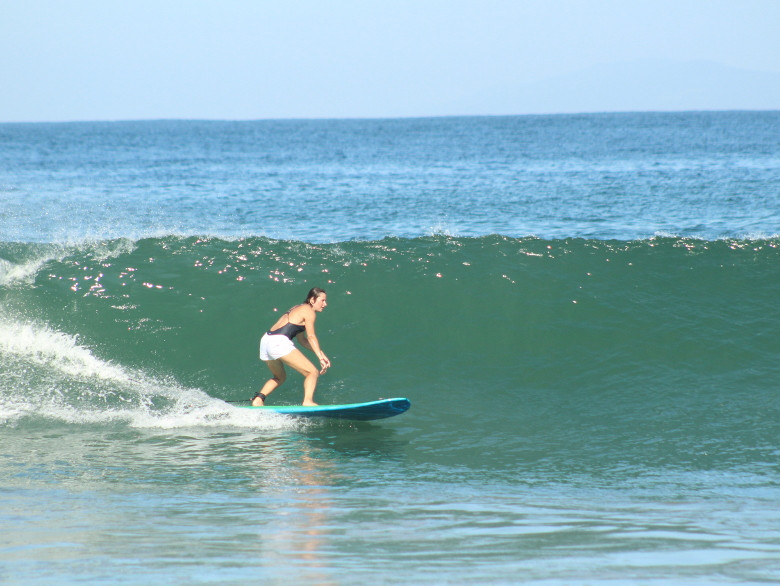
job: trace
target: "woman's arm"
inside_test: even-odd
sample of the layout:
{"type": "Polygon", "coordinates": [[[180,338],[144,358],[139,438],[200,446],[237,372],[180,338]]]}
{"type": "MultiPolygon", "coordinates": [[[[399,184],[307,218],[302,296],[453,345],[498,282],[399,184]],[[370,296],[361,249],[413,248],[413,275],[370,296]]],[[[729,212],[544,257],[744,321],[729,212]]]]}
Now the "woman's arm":
{"type": "Polygon", "coordinates": [[[316,313],[312,310],[306,314],[304,324],[306,329],[305,332],[305,337],[299,334],[298,339],[302,346],[313,352],[319,359],[321,367],[321,374],[325,372],[331,365],[330,361],[320,347],[315,331],[314,323],[316,319],[316,313]]]}

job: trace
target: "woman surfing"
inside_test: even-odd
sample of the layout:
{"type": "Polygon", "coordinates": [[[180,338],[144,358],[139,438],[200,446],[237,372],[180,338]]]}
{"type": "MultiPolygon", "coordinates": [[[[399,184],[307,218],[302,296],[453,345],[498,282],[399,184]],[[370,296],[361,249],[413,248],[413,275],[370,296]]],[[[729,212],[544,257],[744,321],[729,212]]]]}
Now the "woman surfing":
{"type": "Polygon", "coordinates": [[[323,289],[315,287],[310,290],[305,301],[286,312],[260,339],[259,358],[264,361],[273,375],[252,400],[252,406],[263,406],[268,395],[286,381],[285,364],[304,375],[304,396],[302,406],[317,406],[313,399],[319,375],[324,374],[331,365],[330,361],[320,347],[315,331],[316,316],[327,306],[327,295],[323,289]],[[321,367],[319,371],[310,360],[294,345],[295,338],[305,348],[311,351],[318,357],[321,367]]]}

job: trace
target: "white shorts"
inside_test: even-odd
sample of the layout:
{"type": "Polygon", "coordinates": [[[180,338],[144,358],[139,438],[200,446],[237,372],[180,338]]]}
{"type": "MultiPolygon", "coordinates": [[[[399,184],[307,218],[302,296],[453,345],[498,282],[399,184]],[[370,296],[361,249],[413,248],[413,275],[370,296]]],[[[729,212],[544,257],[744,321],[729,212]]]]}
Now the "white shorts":
{"type": "Polygon", "coordinates": [[[259,350],[259,359],[265,361],[272,360],[276,360],[288,354],[297,348],[292,341],[284,335],[280,334],[270,335],[266,333],[261,338],[259,350]]]}

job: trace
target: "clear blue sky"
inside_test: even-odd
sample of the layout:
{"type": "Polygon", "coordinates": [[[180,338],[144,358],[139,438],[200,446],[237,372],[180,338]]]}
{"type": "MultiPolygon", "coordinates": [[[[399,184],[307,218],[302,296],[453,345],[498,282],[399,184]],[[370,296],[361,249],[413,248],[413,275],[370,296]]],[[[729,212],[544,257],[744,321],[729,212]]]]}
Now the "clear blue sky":
{"type": "Polygon", "coordinates": [[[259,0],[0,0],[0,121],[41,121],[183,118],[229,119],[422,116],[646,109],[780,109],[780,0],[259,0]]]}

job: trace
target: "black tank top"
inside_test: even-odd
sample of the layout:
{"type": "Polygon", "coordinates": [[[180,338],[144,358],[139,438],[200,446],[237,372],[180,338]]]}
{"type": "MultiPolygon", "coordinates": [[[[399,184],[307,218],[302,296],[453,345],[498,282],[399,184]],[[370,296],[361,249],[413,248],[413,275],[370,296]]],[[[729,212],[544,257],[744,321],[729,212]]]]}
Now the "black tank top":
{"type": "Polygon", "coordinates": [[[266,332],[270,335],[283,335],[287,337],[291,340],[300,333],[305,331],[305,326],[291,323],[288,323],[281,327],[276,330],[266,332]]]}
{"type": "Polygon", "coordinates": [[[276,330],[266,332],[270,335],[283,335],[287,337],[291,340],[296,336],[301,333],[305,331],[305,325],[301,325],[295,324],[289,322],[289,315],[293,308],[292,308],[285,314],[288,318],[288,323],[282,326],[276,330]]]}

